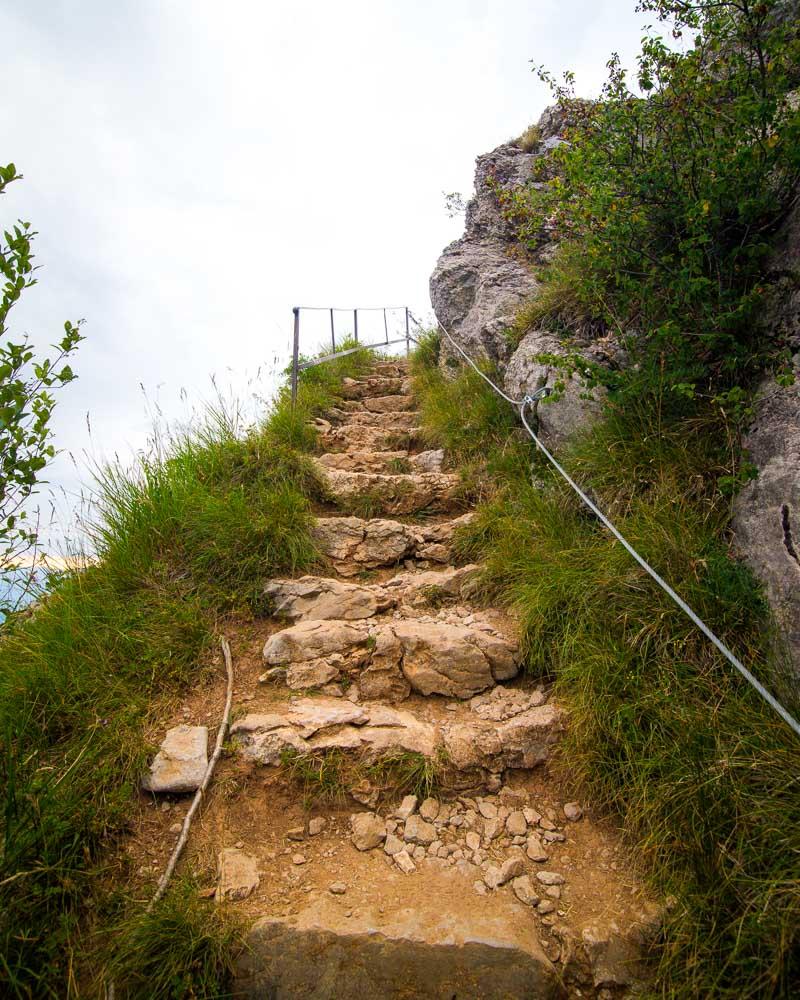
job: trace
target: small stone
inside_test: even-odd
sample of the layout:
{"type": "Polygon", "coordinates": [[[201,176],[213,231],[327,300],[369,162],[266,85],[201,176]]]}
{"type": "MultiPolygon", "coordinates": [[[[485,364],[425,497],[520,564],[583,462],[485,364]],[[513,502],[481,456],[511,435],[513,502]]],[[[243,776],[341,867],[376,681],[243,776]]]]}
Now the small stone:
{"type": "Polygon", "coordinates": [[[329,892],[335,895],[343,895],[347,890],[347,886],[344,882],[339,881],[332,883],[329,887],[329,892]]]}
{"type": "Polygon", "coordinates": [[[537,880],[544,885],[550,886],[561,885],[565,883],[565,879],[564,876],[558,873],[547,871],[541,871],[536,873],[537,880]]]}
{"type": "Polygon", "coordinates": [[[466,834],[466,844],[469,849],[474,852],[479,850],[481,842],[480,836],[475,831],[471,831],[466,834]]]}
{"type": "Polygon", "coordinates": [[[434,825],[425,821],[420,815],[410,815],[406,821],[404,835],[404,841],[427,846],[433,843],[437,838],[436,829],[434,825]]]}
{"type": "Polygon", "coordinates": [[[557,908],[557,904],[553,901],[549,899],[541,901],[537,906],[537,912],[542,915],[553,913],[557,908]]]}
{"type": "Polygon", "coordinates": [[[384,821],[379,817],[371,813],[358,813],[351,816],[352,841],[357,850],[364,851],[380,846],[386,838],[384,821]]]}
{"type": "Polygon", "coordinates": [[[575,802],[569,802],[564,805],[563,810],[567,819],[572,822],[577,822],[583,817],[583,810],[579,803],[575,802]]]}
{"type": "Polygon", "coordinates": [[[485,819],[494,819],[498,814],[497,806],[486,800],[480,800],[478,803],[478,810],[485,819]]]}
{"type": "Polygon", "coordinates": [[[216,895],[218,901],[223,899],[234,900],[245,899],[259,884],[258,863],[256,858],[248,855],[235,848],[227,848],[220,853],[218,861],[219,878],[218,889],[216,895]]]}
{"type": "Polygon", "coordinates": [[[412,859],[407,850],[403,850],[394,856],[394,862],[401,871],[406,874],[410,874],[416,871],[416,867],[412,859]]]}
{"type": "Polygon", "coordinates": [[[305,831],[303,827],[297,827],[291,829],[287,831],[286,835],[287,839],[294,841],[302,841],[305,837],[305,831]]]}
{"type": "Polygon", "coordinates": [[[523,875],[525,870],[522,860],[518,858],[509,858],[503,864],[500,870],[500,876],[501,878],[500,885],[503,885],[511,880],[523,875]]]}
{"type": "Polygon", "coordinates": [[[398,818],[404,820],[408,819],[416,810],[418,801],[417,797],[413,795],[405,796],[400,805],[395,811],[394,815],[398,818]]]}
{"type": "Polygon", "coordinates": [[[393,857],[405,849],[404,843],[394,834],[388,834],[384,846],[384,852],[389,856],[393,857]]]}
{"type": "Polygon", "coordinates": [[[538,862],[543,862],[548,860],[548,856],[543,847],[540,838],[535,834],[531,834],[528,838],[526,852],[528,857],[532,860],[538,862]]]}
{"type": "Polygon", "coordinates": [[[529,876],[523,875],[513,879],[511,886],[514,893],[519,900],[527,905],[535,906],[540,902],[540,898],[535,891],[529,876]]]}
{"type": "Polygon", "coordinates": [[[497,818],[492,818],[485,821],[484,826],[484,840],[488,843],[495,839],[500,833],[503,826],[501,821],[497,818]]]}
{"type": "Polygon", "coordinates": [[[306,857],[300,854],[294,854],[291,859],[293,864],[298,866],[303,865],[307,863],[306,857]]]}
{"type": "Polygon", "coordinates": [[[244,846],[244,842],[240,840],[235,843],[236,848],[241,850],[244,846]]]}
{"type": "Polygon", "coordinates": [[[179,834],[182,830],[182,823],[173,823],[169,828],[169,832],[175,834],[179,834]]]}
{"type": "Polygon", "coordinates": [[[473,887],[476,893],[484,897],[487,893],[487,886],[482,880],[478,880],[473,883],[473,887]]]}
{"type": "Polygon", "coordinates": [[[484,872],[484,879],[485,883],[489,889],[497,889],[502,883],[502,878],[501,869],[494,865],[488,865],[484,872]]]}
{"type": "Polygon", "coordinates": [[[432,856],[437,856],[439,849],[443,846],[441,840],[435,840],[428,848],[428,853],[432,856]]]}
{"type": "Polygon", "coordinates": [[[426,857],[426,851],[424,847],[417,845],[414,849],[411,855],[414,860],[418,862],[422,860],[426,857]]]}
{"type": "Polygon", "coordinates": [[[523,807],[523,813],[528,824],[532,826],[537,825],[542,815],[534,809],[529,807],[523,807]]]}
{"type": "Polygon", "coordinates": [[[148,773],[142,780],[142,787],[147,791],[158,793],[179,793],[195,791],[202,783],[208,766],[207,751],[208,731],[206,727],[182,725],[167,730],[166,735],[148,773]]]}
{"type": "Polygon", "coordinates": [[[541,828],[546,831],[552,831],[556,829],[554,823],[546,817],[540,817],[538,824],[541,828]]]}
{"type": "Polygon", "coordinates": [[[550,886],[545,889],[546,895],[551,898],[557,900],[561,898],[561,886],[550,886]]]}
{"type": "Polygon", "coordinates": [[[545,831],[542,836],[544,841],[547,843],[565,842],[566,838],[563,833],[556,831],[545,831]]]}
{"type": "Polygon", "coordinates": [[[323,817],[314,817],[309,820],[308,831],[310,836],[317,836],[324,830],[327,824],[327,820],[323,817]]]}
{"type": "Polygon", "coordinates": [[[438,800],[430,797],[423,801],[419,808],[419,813],[425,821],[433,822],[438,817],[440,806],[438,800]]]}
{"type": "Polygon", "coordinates": [[[527,820],[521,810],[515,810],[510,813],[506,821],[506,829],[510,835],[514,837],[524,835],[527,831],[527,820]]]}

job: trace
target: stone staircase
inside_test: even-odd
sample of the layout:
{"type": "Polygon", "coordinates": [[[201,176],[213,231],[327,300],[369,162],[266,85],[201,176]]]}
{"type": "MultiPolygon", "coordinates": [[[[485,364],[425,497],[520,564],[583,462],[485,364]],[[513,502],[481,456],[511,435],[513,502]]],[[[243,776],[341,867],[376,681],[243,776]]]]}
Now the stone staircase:
{"type": "MultiPolygon", "coordinates": [[[[446,470],[444,453],[422,449],[404,361],[377,361],[368,377],[345,381],[342,402],[317,423],[326,451],[315,462],[338,509],[316,521],[315,533],[332,575],[270,580],[264,588],[279,624],[265,640],[258,681],[235,713],[230,739],[249,793],[240,809],[213,806],[203,821],[219,865],[215,897],[253,920],[248,949],[238,965],[237,995],[252,998],[484,998],[617,997],[636,990],[645,973],[642,952],[659,927],[660,909],[649,900],[628,866],[615,829],[588,817],[570,789],[546,767],[569,720],[545,689],[522,678],[516,625],[506,613],[474,606],[479,566],[453,564],[453,533],[471,517],[459,495],[459,476],[446,470]],[[308,807],[276,782],[287,761],[310,761],[321,773],[330,757],[356,765],[347,803],[308,807]],[[421,802],[414,796],[390,802],[380,776],[385,767],[410,766],[436,780],[435,789],[421,802]],[[347,516],[367,493],[381,517],[347,516]],[[269,799],[251,783],[262,775],[269,799]]],[[[163,747],[149,780],[153,784],[170,753],[163,747]]]]}

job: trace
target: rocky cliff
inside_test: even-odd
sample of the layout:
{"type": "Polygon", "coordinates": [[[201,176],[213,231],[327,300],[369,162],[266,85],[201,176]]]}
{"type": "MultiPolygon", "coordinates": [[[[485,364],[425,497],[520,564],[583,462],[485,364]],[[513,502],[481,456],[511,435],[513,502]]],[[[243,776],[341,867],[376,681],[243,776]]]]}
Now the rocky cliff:
{"type": "MultiPolygon", "coordinates": [[[[534,164],[562,142],[567,121],[557,108],[548,108],[525,139],[512,140],[477,158],[474,196],[467,205],[464,235],[444,250],[430,279],[431,300],[438,320],[473,357],[486,357],[496,364],[504,378],[506,390],[516,397],[563,379],[563,372],[537,360],[539,355],[565,355],[568,349],[550,330],[530,329],[517,346],[508,335],[519,309],[538,294],[539,287],[534,268],[551,257],[557,246],[545,230],[534,253],[523,256],[500,207],[495,188],[511,188],[533,181],[534,164]]],[[[556,447],[600,413],[600,399],[587,399],[578,379],[570,381],[557,405],[542,405],[538,412],[540,432],[544,440],[556,447]]],[[[571,340],[570,352],[577,350],[599,363],[617,364],[621,359],[621,351],[613,339],[594,330],[579,330],[571,340]]]]}
{"type": "MultiPolygon", "coordinates": [[[[551,256],[556,247],[546,232],[533,256],[523,257],[502,214],[495,191],[497,185],[508,188],[531,181],[535,162],[564,140],[565,121],[554,108],[546,110],[533,131],[539,140],[533,144],[514,139],[477,158],[474,195],[467,208],[464,235],[444,250],[430,279],[431,300],[438,320],[473,357],[486,356],[498,366],[507,392],[517,397],[563,378],[562,372],[537,359],[540,354],[566,354],[566,347],[550,330],[530,329],[516,347],[507,335],[521,306],[535,297],[540,287],[533,269],[551,256]]],[[[800,205],[777,237],[769,267],[774,282],[771,303],[763,318],[764,334],[794,346],[796,383],[785,388],[766,376],[759,390],[755,419],[743,442],[759,474],[737,497],[734,507],[734,550],[762,580],[780,632],[776,648],[786,669],[782,671],[786,683],[800,687],[800,205]]],[[[539,431],[543,441],[557,448],[598,417],[602,404],[598,391],[588,400],[578,380],[572,379],[559,402],[538,407],[539,431]]],[[[624,364],[624,353],[614,339],[595,330],[578,330],[571,340],[570,349],[609,366],[624,364]]]]}

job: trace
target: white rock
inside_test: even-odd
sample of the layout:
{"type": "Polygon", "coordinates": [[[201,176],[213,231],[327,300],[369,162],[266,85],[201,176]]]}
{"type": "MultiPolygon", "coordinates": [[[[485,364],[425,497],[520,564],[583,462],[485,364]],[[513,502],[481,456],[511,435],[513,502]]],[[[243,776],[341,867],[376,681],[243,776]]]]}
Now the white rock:
{"type": "Polygon", "coordinates": [[[474,852],[479,850],[481,842],[480,836],[475,831],[471,831],[466,834],[466,844],[469,849],[474,852]]]}
{"type": "Polygon", "coordinates": [[[538,862],[543,862],[548,860],[548,855],[544,849],[540,840],[536,834],[531,834],[528,838],[526,852],[528,857],[532,860],[538,862]]]}
{"type": "Polygon", "coordinates": [[[247,898],[259,884],[258,863],[257,859],[234,848],[228,848],[221,851],[218,858],[218,867],[219,877],[216,900],[239,900],[247,898]]]}
{"type": "Polygon", "coordinates": [[[566,881],[564,876],[558,873],[546,871],[541,871],[536,873],[537,880],[544,885],[551,886],[563,885],[566,881]]]}
{"type": "Polygon", "coordinates": [[[433,822],[438,817],[440,806],[438,800],[430,797],[423,801],[419,808],[419,813],[426,821],[433,822]]]}
{"type": "Polygon", "coordinates": [[[409,795],[404,797],[400,805],[395,811],[394,815],[400,819],[405,820],[415,812],[418,800],[415,795],[409,795]]]}
{"type": "Polygon", "coordinates": [[[208,766],[207,749],[208,732],[207,727],[180,725],[169,730],[150,768],[150,773],[143,778],[142,787],[147,791],[161,793],[178,793],[194,791],[201,785],[208,766]]]}
{"type": "Polygon", "coordinates": [[[351,815],[352,842],[359,851],[365,851],[380,846],[386,838],[386,834],[384,822],[380,817],[370,813],[359,813],[351,815]]]}
{"type": "Polygon", "coordinates": [[[563,810],[567,819],[572,822],[577,822],[583,817],[583,810],[579,803],[575,802],[565,803],[563,810]]]}
{"type": "Polygon", "coordinates": [[[535,890],[529,876],[524,875],[514,878],[511,884],[513,892],[519,900],[527,905],[535,906],[541,901],[535,890]]]}
{"type": "Polygon", "coordinates": [[[341,895],[347,892],[347,886],[344,882],[338,881],[333,883],[329,887],[329,892],[335,895],[341,895]]]}
{"type": "Polygon", "coordinates": [[[386,854],[393,857],[405,849],[405,845],[398,837],[393,834],[388,834],[384,846],[384,850],[386,854]]]}
{"type": "Polygon", "coordinates": [[[508,858],[502,865],[500,871],[500,886],[514,879],[523,875],[525,870],[522,860],[518,858],[508,858]]]}
{"type": "Polygon", "coordinates": [[[498,810],[496,805],[486,800],[480,800],[478,803],[478,809],[481,815],[486,819],[491,819],[496,818],[498,814],[498,810]]]}
{"type": "Polygon", "coordinates": [[[309,820],[308,829],[310,836],[317,836],[325,829],[327,822],[324,817],[314,817],[309,820]]]}
{"type": "Polygon", "coordinates": [[[527,831],[527,822],[523,813],[521,810],[515,810],[510,813],[506,821],[506,829],[511,836],[523,836],[527,831]]]}
{"type": "Polygon", "coordinates": [[[416,867],[411,857],[407,851],[403,850],[394,856],[394,862],[400,870],[406,874],[410,874],[416,871],[416,867]]]}
{"type": "Polygon", "coordinates": [[[413,843],[425,846],[432,844],[437,839],[436,830],[434,825],[425,821],[420,815],[410,815],[406,821],[404,835],[404,840],[408,843],[413,843]]]}
{"type": "Polygon", "coordinates": [[[502,885],[502,878],[501,869],[494,865],[488,865],[484,871],[484,881],[488,888],[495,889],[502,885]]]}

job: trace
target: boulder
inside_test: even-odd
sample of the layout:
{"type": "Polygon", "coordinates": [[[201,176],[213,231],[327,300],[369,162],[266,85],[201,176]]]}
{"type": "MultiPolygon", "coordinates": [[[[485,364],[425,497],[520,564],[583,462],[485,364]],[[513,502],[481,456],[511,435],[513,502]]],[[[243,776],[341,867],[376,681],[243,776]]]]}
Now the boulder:
{"type": "Polygon", "coordinates": [[[565,716],[562,710],[551,703],[524,712],[505,722],[499,724],[481,720],[466,722],[455,722],[449,725],[444,735],[444,746],[454,766],[460,770],[481,767],[496,771],[506,768],[532,768],[547,759],[551,748],[558,740],[564,727],[565,716]]]}
{"type": "Polygon", "coordinates": [[[206,727],[200,726],[179,725],[168,731],[155,758],[151,764],[149,773],[142,779],[143,790],[156,793],[183,793],[195,791],[202,783],[208,766],[207,749],[208,731],[206,727]]]}

